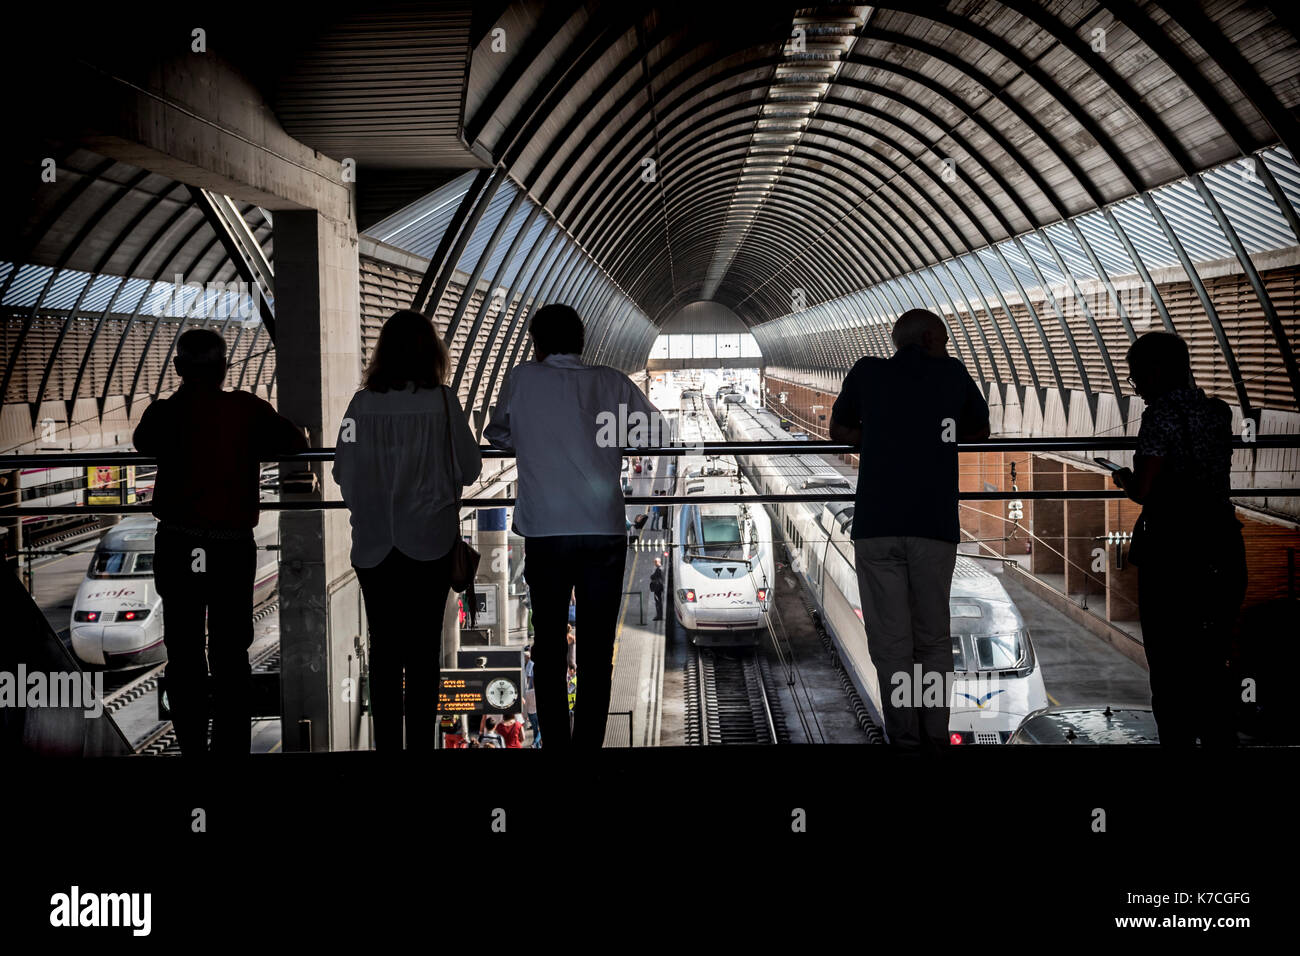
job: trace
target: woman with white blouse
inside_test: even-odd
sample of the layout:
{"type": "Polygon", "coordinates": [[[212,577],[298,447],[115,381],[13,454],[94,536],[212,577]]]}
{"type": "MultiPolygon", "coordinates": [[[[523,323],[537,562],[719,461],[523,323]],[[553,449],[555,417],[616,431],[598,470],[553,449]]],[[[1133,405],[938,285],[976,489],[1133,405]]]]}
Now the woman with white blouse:
{"type": "Polygon", "coordinates": [[[351,560],[361,585],[368,620],[370,644],[370,693],[376,750],[402,750],[403,711],[406,716],[406,741],[410,749],[432,749],[435,743],[443,613],[450,588],[450,553],[459,533],[459,489],[474,482],[481,470],[480,452],[457,397],[444,385],[450,356],[428,316],[405,309],[394,313],[384,324],[360,390],[352,398],[338,433],[333,474],[351,514],[352,538],[351,560]]]}

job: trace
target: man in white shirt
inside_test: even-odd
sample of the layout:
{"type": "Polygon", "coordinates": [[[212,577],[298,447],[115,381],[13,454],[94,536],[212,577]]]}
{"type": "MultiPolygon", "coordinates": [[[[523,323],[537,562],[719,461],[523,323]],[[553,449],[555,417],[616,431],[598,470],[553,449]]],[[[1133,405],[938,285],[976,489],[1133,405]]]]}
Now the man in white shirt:
{"type": "Polygon", "coordinates": [[[525,538],[525,574],[533,609],[535,682],[538,718],[549,751],[603,747],[610,693],[612,655],[626,559],[625,503],[620,481],[623,446],[648,446],[664,440],[659,412],[625,374],[609,367],[584,365],[580,358],[585,338],[581,319],[569,305],[548,305],[532,316],[529,329],[536,358],[511,370],[504,381],[485,437],[495,447],[515,452],[518,468],[518,499],[514,514],[514,530],[525,538]],[[566,631],[570,593],[575,589],[583,630],[585,668],[580,709],[575,706],[571,735],[557,728],[569,710],[566,697],[566,631]]]}

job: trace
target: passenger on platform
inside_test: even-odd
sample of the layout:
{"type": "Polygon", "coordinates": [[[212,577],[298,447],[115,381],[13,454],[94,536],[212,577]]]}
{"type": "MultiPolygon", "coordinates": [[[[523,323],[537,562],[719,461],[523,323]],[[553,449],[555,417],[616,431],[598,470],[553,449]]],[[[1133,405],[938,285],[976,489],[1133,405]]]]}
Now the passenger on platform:
{"type": "Polygon", "coordinates": [[[574,625],[571,624],[567,626],[566,637],[566,660],[567,666],[576,669],[576,633],[574,625]]]}
{"type": "Polygon", "coordinates": [[[958,443],[978,441],[989,436],[989,413],[984,397],[960,361],[947,355],[947,330],[942,318],[923,310],[905,312],[892,328],[896,352],[890,359],[863,357],[850,371],[833,406],[830,427],[831,440],[857,445],[861,453],[852,534],[868,649],[880,682],[885,732],[896,749],[936,751],[949,746],[949,699],[953,662],[950,628],[949,599],[960,529],[958,509],[958,443]],[[926,705],[925,687],[939,681],[941,706],[926,705]],[[918,687],[915,665],[920,665],[921,682],[918,687]]]}
{"type": "Polygon", "coordinates": [[[406,310],[395,312],[384,324],[360,390],[352,397],[339,431],[333,474],[351,514],[352,538],[351,560],[361,586],[369,625],[371,694],[377,750],[400,751],[403,747],[403,712],[406,719],[406,742],[410,749],[432,749],[435,745],[442,625],[450,584],[450,553],[459,533],[459,495],[480,473],[480,451],[456,396],[444,384],[449,362],[448,352],[428,316],[406,310]]]}
{"type": "Polygon", "coordinates": [[[1130,545],[1130,561],[1138,567],[1139,612],[1156,722],[1162,746],[1201,746],[1228,747],[1237,745],[1234,716],[1236,692],[1228,666],[1232,630],[1245,593],[1247,576],[1242,527],[1229,496],[1232,447],[1232,412],[1227,404],[1194,386],[1186,342],[1170,332],[1149,332],[1138,339],[1127,352],[1131,383],[1145,404],[1132,468],[1116,471],[1113,481],[1143,507],[1130,545]]]}
{"type": "Polygon", "coordinates": [[[505,740],[498,731],[499,717],[488,715],[484,723],[484,729],[480,731],[479,738],[480,746],[500,749],[504,749],[506,745],[505,740]]]}
{"type": "Polygon", "coordinates": [[[163,601],[164,641],[167,651],[166,682],[174,726],[183,755],[208,753],[208,718],[212,718],[211,753],[245,755],[251,748],[251,670],[247,652],[254,639],[253,598],[256,558],[254,531],[259,515],[260,462],[307,449],[306,434],[266,402],[247,392],[222,390],[227,364],[226,341],[213,329],[190,329],[178,340],[174,365],[183,382],[172,397],[157,400],[146,409],[132,438],[137,451],[159,459],[151,512],[159,519],[154,547],[156,586],[163,601]],[[209,666],[211,670],[211,704],[209,708],[209,666]]]}
{"type": "Polygon", "coordinates": [[[504,746],[508,749],[519,749],[523,748],[524,732],[524,727],[519,714],[507,714],[497,727],[497,731],[504,741],[504,746]]]}
{"type": "Polygon", "coordinates": [[[656,610],[653,620],[658,621],[663,620],[663,605],[664,577],[661,559],[657,556],[654,560],[654,568],[650,576],[649,587],[655,602],[656,610]]]}

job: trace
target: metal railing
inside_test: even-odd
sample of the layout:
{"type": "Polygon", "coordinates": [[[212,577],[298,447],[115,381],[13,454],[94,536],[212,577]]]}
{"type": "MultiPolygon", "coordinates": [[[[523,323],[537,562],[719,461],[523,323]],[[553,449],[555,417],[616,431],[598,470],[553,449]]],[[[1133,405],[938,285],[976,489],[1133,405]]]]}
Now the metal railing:
{"type": "MultiPolygon", "coordinates": [[[[861,454],[856,445],[823,440],[761,442],[722,441],[621,448],[623,456],[668,457],[716,455],[861,454]]],[[[1136,436],[1099,438],[1060,438],[994,439],[957,445],[958,453],[1007,452],[1120,451],[1136,448],[1136,436]]],[[[56,452],[0,456],[0,472],[29,467],[157,464],[156,457],[130,452],[56,452]]],[[[961,491],[958,496],[960,501],[1029,500],[1100,500],[1125,498],[1127,493],[1118,489],[1037,489],[996,491],[961,491]]],[[[148,513],[152,507],[148,503],[133,505],[53,506],[0,504],[0,517],[19,515],[72,515],[148,513]]],[[[855,493],[820,490],[802,494],[753,494],[743,496],[745,500],[768,503],[854,501],[855,493]]],[[[345,508],[345,502],[288,493],[287,500],[261,502],[262,510],[294,511],[345,508]]],[[[737,500],[738,495],[626,495],[628,505],[700,503],[722,503],[737,500]]],[[[1300,435],[1281,434],[1232,439],[1233,450],[1300,449],[1300,435]]],[[[1300,486],[1231,487],[1231,497],[1300,497],[1300,486]]],[[[266,457],[267,462],[310,464],[333,461],[334,448],[317,448],[293,455],[266,457]]],[[[498,507],[515,505],[515,496],[464,498],[463,507],[498,507]]],[[[480,449],[483,459],[514,458],[514,452],[485,446],[480,449]]]]}

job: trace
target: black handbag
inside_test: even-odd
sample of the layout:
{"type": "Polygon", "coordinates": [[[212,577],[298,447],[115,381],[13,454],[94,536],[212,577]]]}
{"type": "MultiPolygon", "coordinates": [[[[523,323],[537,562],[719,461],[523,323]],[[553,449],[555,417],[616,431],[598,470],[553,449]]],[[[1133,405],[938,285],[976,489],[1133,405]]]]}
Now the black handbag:
{"type": "Polygon", "coordinates": [[[447,442],[452,483],[455,490],[455,501],[458,524],[456,539],[450,553],[450,587],[456,592],[466,593],[465,608],[472,628],[476,626],[477,606],[477,597],[474,584],[477,571],[481,558],[480,554],[463,539],[459,532],[459,515],[462,499],[461,486],[455,453],[454,439],[450,419],[450,404],[447,394],[448,389],[445,385],[443,394],[447,425],[447,442]]]}

